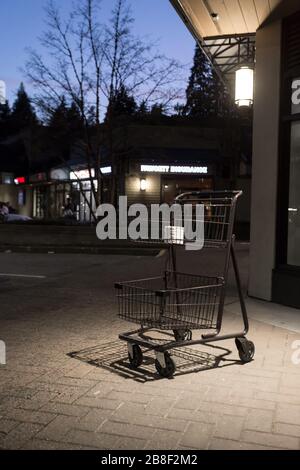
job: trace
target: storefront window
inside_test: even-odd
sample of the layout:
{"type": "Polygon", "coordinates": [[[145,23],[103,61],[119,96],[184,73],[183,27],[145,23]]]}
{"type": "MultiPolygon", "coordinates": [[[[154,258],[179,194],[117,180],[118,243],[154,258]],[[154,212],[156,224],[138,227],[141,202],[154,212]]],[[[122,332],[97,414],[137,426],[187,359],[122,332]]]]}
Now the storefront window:
{"type": "MultiPolygon", "coordinates": [[[[92,218],[91,208],[94,213],[96,211],[96,205],[95,200],[92,189],[91,180],[84,180],[80,182],[82,183],[76,182],[73,183],[73,192],[77,193],[78,197],[72,199],[76,199],[76,212],[77,220],[84,222],[91,222],[92,218]]],[[[97,180],[94,180],[94,187],[97,191],[98,184],[97,180]]]]}
{"type": "Polygon", "coordinates": [[[288,220],[288,264],[298,266],[300,266],[300,187],[299,183],[300,179],[300,121],[296,121],[291,124],[290,158],[290,174],[289,197],[288,220]]]}

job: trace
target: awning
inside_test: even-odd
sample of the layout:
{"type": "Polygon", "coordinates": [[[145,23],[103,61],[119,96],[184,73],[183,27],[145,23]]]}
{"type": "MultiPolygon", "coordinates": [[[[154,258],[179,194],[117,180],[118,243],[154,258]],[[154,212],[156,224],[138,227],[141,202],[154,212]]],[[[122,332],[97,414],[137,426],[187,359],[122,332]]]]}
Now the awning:
{"type": "Polygon", "coordinates": [[[228,84],[232,81],[234,71],[240,65],[254,65],[255,59],[255,37],[256,31],[259,27],[270,15],[283,0],[169,0],[172,4],[186,25],[200,45],[212,63],[216,71],[222,80],[228,84]]]}
{"type": "Polygon", "coordinates": [[[258,28],[268,17],[283,0],[170,0],[184,21],[197,39],[215,36],[234,35],[242,35],[250,33],[255,33],[258,28]],[[213,15],[218,15],[218,18],[213,15]]]}

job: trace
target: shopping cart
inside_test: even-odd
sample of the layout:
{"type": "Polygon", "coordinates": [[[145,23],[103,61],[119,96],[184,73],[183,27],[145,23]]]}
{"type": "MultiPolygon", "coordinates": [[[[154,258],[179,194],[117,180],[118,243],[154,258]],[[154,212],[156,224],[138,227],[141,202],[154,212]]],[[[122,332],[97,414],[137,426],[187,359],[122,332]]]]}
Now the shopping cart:
{"type": "Polygon", "coordinates": [[[197,223],[197,205],[203,205],[202,217],[204,241],[204,248],[220,248],[225,250],[223,276],[206,276],[182,273],[177,271],[176,260],[176,250],[188,243],[184,231],[184,219],[179,226],[177,220],[173,218],[171,226],[160,231],[169,234],[162,237],[168,252],[168,268],[162,276],[117,283],[115,284],[119,307],[119,317],[127,321],[140,325],[139,329],[118,335],[120,339],[127,342],[130,367],[137,368],[143,363],[143,355],[141,347],[154,350],[156,355],[155,366],[159,374],[164,377],[170,377],[175,373],[176,365],[169,351],[184,346],[202,344],[234,338],[242,363],[250,362],[254,358],[255,348],[253,342],[246,338],[249,327],[234,247],[235,238],[233,231],[237,199],[241,196],[242,191],[215,191],[213,192],[192,192],[179,195],[174,202],[184,209],[184,204],[189,204],[192,209],[190,216],[193,224],[197,223]],[[221,335],[226,289],[230,259],[232,260],[244,327],[243,332],[221,335]],[[158,341],[148,336],[149,330],[158,330],[162,332],[172,332],[172,340],[158,341]],[[192,339],[192,330],[204,330],[199,339],[192,339]]]}

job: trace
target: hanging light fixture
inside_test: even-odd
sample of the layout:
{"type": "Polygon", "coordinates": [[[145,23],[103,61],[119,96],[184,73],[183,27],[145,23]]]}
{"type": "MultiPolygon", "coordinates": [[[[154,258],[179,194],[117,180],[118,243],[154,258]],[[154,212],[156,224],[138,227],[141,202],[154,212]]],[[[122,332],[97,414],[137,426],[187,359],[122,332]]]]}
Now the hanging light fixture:
{"type": "Polygon", "coordinates": [[[250,106],[253,102],[254,78],[254,74],[253,69],[248,67],[244,66],[236,71],[235,94],[235,102],[239,107],[244,106],[250,106]]]}

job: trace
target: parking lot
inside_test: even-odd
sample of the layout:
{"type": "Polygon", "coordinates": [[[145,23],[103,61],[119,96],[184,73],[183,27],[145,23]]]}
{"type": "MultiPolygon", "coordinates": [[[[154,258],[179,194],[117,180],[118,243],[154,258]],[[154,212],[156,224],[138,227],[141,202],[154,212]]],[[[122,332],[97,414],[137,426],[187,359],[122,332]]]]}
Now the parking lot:
{"type": "MultiPolygon", "coordinates": [[[[164,268],[164,257],[101,255],[25,254],[1,253],[0,258],[0,339],[6,344],[6,365],[0,365],[0,448],[7,449],[275,449],[300,449],[300,365],[295,364],[295,342],[300,336],[300,311],[248,299],[251,327],[249,337],[256,345],[255,360],[248,364],[241,365],[233,339],[214,345],[218,347],[201,346],[173,351],[177,369],[174,379],[163,379],[155,372],[153,352],[147,350],[144,362],[138,370],[131,369],[128,364],[126,344],[118,340],[118,334],[127,330],[132,326],[118,318],[114,287],[114,282],[159,274],[164,268]]],[[[211,273],[221,269],[217,262],[220,257],[213,253],[199,257],[192,253],[180,260],[182,271],[211,273]]],[[[225,331],[237,331],[241,324],[236,294],[231,274],[226,304],[225,331]]],[[[239,245],[238,250],[244,288],[247,283],[248,245],[239,245]]]]}

